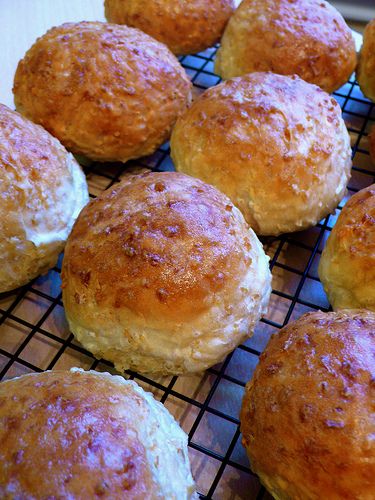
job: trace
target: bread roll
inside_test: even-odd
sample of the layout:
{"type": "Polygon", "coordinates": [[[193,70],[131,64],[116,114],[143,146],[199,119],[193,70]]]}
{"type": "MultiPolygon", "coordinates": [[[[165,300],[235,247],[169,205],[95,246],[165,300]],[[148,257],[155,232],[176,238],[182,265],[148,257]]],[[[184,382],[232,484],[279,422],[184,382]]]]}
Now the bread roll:
{"type": "Polygon", "coordinates": [[[119,371],[129,368],[141,372],[171,374],[202,371],[220,361],[251,334],[256,323],[265,310],[269,297],[271,280],[267,258],[260,243],[239,212],[226,197],[212,187],[182,174],[170,173],[150,173],[132,177],[105,192],[89,204],[77,220],[65,251],[62,276],[63,298],[66,314],[71,330],[79,341],[98,358],[102,357],[113,362],[119,371]]]}
{"type": "Polygon", "coordinates": [[[289,77],[268,73],[254,73],[233,79],[207,90],[177,122],[171,138],[171,154],[177,170],[202,179],[224,192],[241,211],[250,225],[258,234],[271,235],[300,230],[313,225],[333,210],[344,195],[351,168],[351,153],[349,136],[336,101],[316,86],[307,83],[296,76],[289,77]]]}
{"type": "Polygon", "coordinates": [[[240,418],[244,444],[250,459],[252,469],[275,498],[281,500],[295,499],[312,500],[320,499],[339,500],[345,499],[370,500],[374,498],[375,458],[374,436],[375,424],[374,416],[375,344],[375,315],[368,311],[356,310],[334,313],[315,312],[307,314],[290,324],[273,336],[261,357],[252,379],[247,385],[240,418]]]}
{"type": "Polygon", "coordinates": [[[244,0],[228,23],[221,42],[221,47],[217,53],[215,70],[222,78],[227,79],[253,72],[270,71],[285,75],[296,74],[309,83],[313,83],[330,93],[342,86],[348,79],[355,68],[356,62],[355,43],[350,30],[339,12],[325,0],[244,0]]]}
{"type": "Polygon", "coordinates": [[[88,193],[86,181],[80,167],[73,157],[46,131],[0,103],[0,293],[11,290],[27,283],[38,275],[47,271],[55,265],[76,217],[88,200],[88,193]]]}
{"type": "Polygon", "coordinates": [[[234,0],[105,0],[105,14],[108,21],[138,28],[168,46],[174,54],[185,54],[196,53],[212,46],[219,41],[228,20],[234,10],[234,0]]]}
{"type": "Polygon", "coordinates": [[[100,499],[191,499],[195,497],[187,450],[187,437],[164,407],[135,383],[109,374],[73,369],[69,371],[58,371],[27,375],[0,383],[0,497],[8,499],[100,499]]]}
{"type": "Polygon", "coordinates": [[[184,70],[175,57],[165,46],[137,29],[97,22],[65,23],[50,30],[35,42],[18,65],[14,82],[14,94],[16,106],[25,116],[42,125],[61,141],[69,150],[98,161],[125,161],[153,153],[169,136],[173,125],[190,100],[191,84],[184,70]]]}
{"type": "Polygon", "coordinates": [[[357,80],[364,95],[373,101],[375,101],[375,18],[366,26],[363,36],[363,44],[360,52],[356,76],[357,80]]]}
{"type": "Polygon", "coordinates": [[[356,308],[365,308],[375,311],[375,183],[354,195],[343,208],[329,237],[321,257],[319,267],[319,275],[333,309],[356,308]]]}

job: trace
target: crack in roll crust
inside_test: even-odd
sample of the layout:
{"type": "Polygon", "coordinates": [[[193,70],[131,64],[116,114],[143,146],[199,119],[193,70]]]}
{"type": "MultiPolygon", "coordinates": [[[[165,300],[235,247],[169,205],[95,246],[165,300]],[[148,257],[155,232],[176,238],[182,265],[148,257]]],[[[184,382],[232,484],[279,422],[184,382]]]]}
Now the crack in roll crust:
{"type": "Polygon", "coordinates": [[[72,331],[80,342],[96,356],[112,360],[119,371],[128,368],[143,372],[174,373],[200,371],[220,361],[232,350],[249,336],[265,308],[270,295],[270,275],[267,258],[260,243],[239,212],[226,197],[212,187],[182,174],[169,172],[133,176],[91,202],[81,214],[73,230],[65,252],[62,276],[65,311],[72,331]]]}
{"type": "Polygon", "coordinates": [[[161,42],[165,43],[174,54],[189,54],[199,52],[211,47],[219,41],[227,22],[234,10],[234,0],[175,0],[105,0],[105,13],[108,21],[138,28],[161,42]]]}
{"type": "Polygon", "coordinates": [[[177,170],[202,179],[224,192],[241,211],[252,228],[259,234],[272,235],[300,230],[314,225],[323,217],[333,211],[344,195],[351,170],[350,139],[337,102],[316,86],[305,82],[296,76],[290,77],[267,73],[254,73],[230,80],[207,90],[177,122],[171,137],[171,154],[177,170]]]}
{"type": "Polygon", "coordinates": [[[50,498],[97,499],[101,498],[143,500],[168,498],[186,500],[195,498],[193,481],[190,470],[187,447],[187,436],[164,407],[135,383],[110,374],[74,369],[68,371],[58,371],[27,375],[0,383],[0,498],[32,498],[36,500],[50,498]]]}
{"type": "Polygon", "coordinates": [[[276,499],[283,500],[295,499],[314,500],[323,499],[338,500],[346,499],[361,500],[372,500],[374,492],[375,462],[374,434],[375,424],[374,392],[375,368],[375,315],[369,311],[359,310],[344,310],[337,313],[314,312],[304,315],[272,336],[255,370],[252,380],[247,384],[240,417],[243,439],[253,470],[276,499]]]}
{"type": "Polygon", "coordinates": [[[363,36],[363,42],[359,57],[358,66],[356,72],[356,78],[364,95],[373,101],[375,101],[375,18],[366,27],[363,36]]]}
{"type": "Polygon", "coordinates": [[[253,72],[270,71],[285,75],[297,74],[306,81],[316,84],[329,93],[337,89],[346,82],[355,68],[356,62],[355,44],[350,30],[339,12],[325,0],[244,0],[229,21],[221,41],[221,46],[218,50],[214,70],[223,78],[227,79],[253,72]]]}
{"type": "Polygon", "coordinates": [[[332,230],[322,254],[319,265],[319,275],[333,309],[356,308],[361,307],[375,311],[375,183],[353,195],[343,208],[332,230]]]}
{"type": "Polygon", "coordinates": [[[88,201],[88,192],[85,177],[80,167],[71,154],[66,151],[59,142],[41,127],[31,122],[0,103],[0,283],[0,292],[8,291],[25,284],[42,273],[46,272],[55,265],[73,224],[80,211],[88,201]]]}
{"type": "Polygon", "coordinates": [[[36,41],[19,63],[14,80],[14,95],[16,106],[25,116],[42,125],[60,140],[71,151],[99,161],[124,161],[153,153],[169,136],[176,119],[191,100],[191,83],[175,56],[162,44],[140,31],[129,27],[97,22],[65,23],[53,28],[36,41]]]}

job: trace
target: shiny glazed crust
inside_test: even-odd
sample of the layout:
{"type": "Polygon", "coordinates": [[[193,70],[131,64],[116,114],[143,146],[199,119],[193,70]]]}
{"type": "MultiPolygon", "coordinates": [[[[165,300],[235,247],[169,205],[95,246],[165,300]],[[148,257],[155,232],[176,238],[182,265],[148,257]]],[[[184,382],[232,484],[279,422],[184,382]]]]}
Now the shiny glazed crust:
{"type": "Polygon", "coordinates": [[[375,459],[374,436],[375,416],[374,412],[375,390],[375,315],[369,311],[359,310],[347,310],[336,313],[317,312],[306,314],[297,321],[288,325],[272,337],[261,358],[252,379],[247,385],[240,417],[244,444],[250,459],[252,470],[258,474],[266,487],[276,499],[318,500],[322,499],[339,500],[372,500],[374,496],[375,459]]]}
{"type": "Polygon", "coordinates": [[[69,371],[58,371],[27,375],[0,384],[0,498],[31,498],[37,500],[52,498],[97,499],[103,498],[139,500],[169,498],[177,500],[195,498],[187,450],[187,437],[165,408],[133,382],[103,373],[73,369],[69,371]]]}
{"type": "Polygon", "coordinates": [[[332,211],[344,195],[351,168],[351,153],[349,136],[336,101],[316,86],[307,83],[296,76],[289,77],[268,73],[253,73],[243,77],[235,78],[207,90],[177,122],[171,137],[171,154],[177,170],[202,179],[224,192],[243,213],[247,221],[257,234],[272,235],[299,230],[315,225],[320,219],[332,211]]]}
{"type": "Polygon", "coordinates": [[[363,36],[363,44],[360,52],[356,76],[357,80],[364,95],[373,101],[375,101],[375,18],[366,27],[363,36]]]}
{"type": "Polygon", "coordinates": [[[76,217],[88,200],[88,193],[86,181],[80,167],[71,154],[66,151],[59,142],[41,127],[31,122],[0,103],[0,293],[11,290],[27,283],[32,279],[54,266],[63,247],[76,217]]]}
{"type": "Polygon", "coordinates": [[[124,161],[153,153],[169,136],[173,125],[190,100],[191,84],[184,70],[175,57],[165,46],[137,29],[97,22],[69,23],[53,28],[35,42],[18,65],[14,82],[14,97],[18,110],[34,121],[42,125],[61,141],[71,151],[99,161],[124,161]]]}
{"type": "Polygon", "coordinates": [[[353,308],[361,307],[375,311],[375,184],[355,194],[344,207],[329,237],[321,258],[319,266],[319,275],[331,304],[334,309],[353,308]]]}
{"type": "Polygon", "coordinates": [[[216,363],[248,337],[265,309],[270,293],[270,275],[267,258],[260,243],[239,212],[223,194],[200,181],[178,173],[150,173],[131,177],[102,194],[88,205],[77,220],[66,248],[62,273],[63,300],[67,317],[72,331],[80,342],[96,356],[111,360],[119,371],[128,368],[141,372],[176,373],[200,371],[216,363]]]}
{"type": "Polygon", "coordinates": [[[223,35],[214,70],[221,76],[226,79],[252,72],[269,71],[286,75],[297,74],[306,81],[316,84],[329,93],[337,89],[346,82],[355,68],[356,62],[355,44],[350,30],[339,12],[325,0],[244,0],[231,18],[223,35]]]}
{"type": "Polygon", "coordinates": [[[109,0],[105,0],[105,14],[108,21],[138,28],[168,46],[174,54],[185,54],[196,53],[212,46],[219,41],[228,20],[234,10],[234,0],[228,0],[109,0]]]}

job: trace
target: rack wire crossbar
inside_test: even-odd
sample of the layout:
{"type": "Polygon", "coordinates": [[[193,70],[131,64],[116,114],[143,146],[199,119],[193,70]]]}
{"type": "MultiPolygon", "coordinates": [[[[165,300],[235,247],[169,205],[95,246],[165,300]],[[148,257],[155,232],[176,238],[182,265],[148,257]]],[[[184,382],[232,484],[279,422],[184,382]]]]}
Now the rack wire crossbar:
{"type": "MultiPolygon", "coordinates": [[[[271,334],[305,312],[320,309],[328,312],[330,307],[317,275],[317,268],[322,249],[344,203],[350,195],[374,182],[375,169],[368,155],[367,133],[375,121],[375,108],[361,93],[353,77],[334,94],[341,107],[351,136],[354,166],[347,196],[335,212],[310,230],[274,238],[263,239],[265,250],[271,258],[270,264],[273,274],[273,290],[268,314],[259,324],[253,337],[228,356],[224,362],[201,375],[192,377],[165,377],[154,379],[129,371],[124,376],[135,380],[157,397],[176,417],[188,434],[192,467],[201,498],[244,498],[263,499],[270,498],[250,469],[245,452],[241,446],[238,415],[245,384],[251,376],[259,356],[271,334]]],[[[103,360],[97,360],[76,342],[65,321],[59,287],[61,264],[61,257],[58,265],[46,275],[38,278],[16,291],[0,295],[0,380],[26,373],[79,366],[89,369],[114,372],[111,364],[103,360]]],[[[122,179],[130,169],[142,167],[158,171],[174,170],[166,143],[154,155],[126,165],[116,164],[91,164],[85,168],[92,197],[122,179]]],[[[199,92],[220,82],[220,78],[212,71],[216,47],[199,54],[179,58],[199,92]]]]}

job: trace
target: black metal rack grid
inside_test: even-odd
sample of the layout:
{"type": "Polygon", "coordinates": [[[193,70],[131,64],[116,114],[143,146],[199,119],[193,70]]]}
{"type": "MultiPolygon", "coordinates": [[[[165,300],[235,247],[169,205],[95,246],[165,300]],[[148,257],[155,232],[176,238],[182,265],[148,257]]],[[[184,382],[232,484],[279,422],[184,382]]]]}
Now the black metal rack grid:
{"type": "MultiPolygon", "coordinates": [[[[271,258],[270,263],[274,278],[272,295],[268,313],[258,326],[254,336],[228,356],[223,363],[198,376],[186,377],[166,377],[154,379],[128,371],[125,376],[134,379],[164,403],[176,417],[188,434],[192,467],[201,498],[270,498],[250,470],[246,456],[240,442],[238,413],[245,384],[251,376],[259,354],[266,344],[269,336],[290,321],[310,310],[329,310],[329,305],[317,275],[317,269],[322,247],[347,196],[334,215],[328,216],[312,229],[299,233],[285,235],[279,238],[263,239],[265,250],[271,258]]],[[[60,289],[59,290],[61,257],[58,265],[45,276],[40,277],[14,292],[0,295],[0,379],[13,377],[25,373],[75,366],[113,372],[111,363],[96,360],[75,341],[67,326],[63,312],[60,289]]],[[[375,169],[368,155],[367,134],[375,119],[375,108],[361,93],[353,77],[335,95],[342,109],[352,140],[354,167],[348,195],[374,182],[375,169]]],[[[92,197],[116,183],[131,169],[143,167],[158,171],[173,170],[168,145],[164,145],[151,157],[127,164],[91,164],[85,168],[92,197]]],[[[199,92],[221,80],[213,72],[213,62],[216,48],[195,55],[182,57],[181,61],[199,92]]]]}

